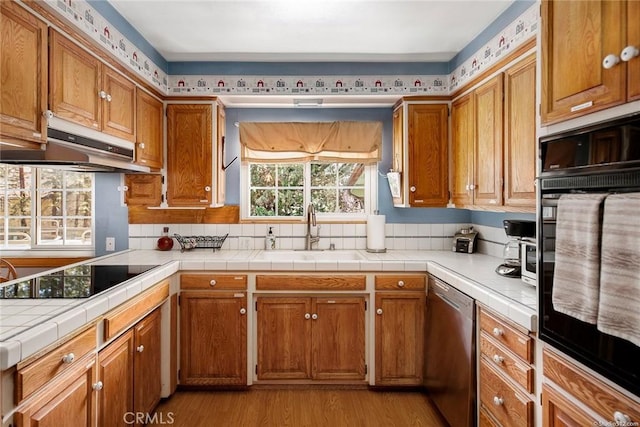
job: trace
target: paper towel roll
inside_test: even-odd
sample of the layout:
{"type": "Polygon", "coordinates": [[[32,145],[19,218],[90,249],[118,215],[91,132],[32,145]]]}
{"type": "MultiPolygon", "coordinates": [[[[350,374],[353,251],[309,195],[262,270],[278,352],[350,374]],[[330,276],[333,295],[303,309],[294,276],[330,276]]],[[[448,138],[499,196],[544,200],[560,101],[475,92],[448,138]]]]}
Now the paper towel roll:
{"type": "Polygon", "coordinates": [[[367,219],[367,250],[374,252],[383,252],[386,250],[385,241],[385,222],[386,218],[385,215],[369,215],[367,219]]]}

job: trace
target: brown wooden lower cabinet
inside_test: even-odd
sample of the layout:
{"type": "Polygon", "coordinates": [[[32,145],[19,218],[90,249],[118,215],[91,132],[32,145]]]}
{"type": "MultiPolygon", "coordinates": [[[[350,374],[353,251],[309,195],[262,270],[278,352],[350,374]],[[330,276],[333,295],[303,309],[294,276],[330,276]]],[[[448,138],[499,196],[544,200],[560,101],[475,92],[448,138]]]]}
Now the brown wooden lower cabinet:
{"type": "Polygon", "coordinates": [[[543,426],[548,427],[580,427],[597,425],[596,420],[552,388],[545,384],[542,389],[542,408],[543,426]]]}
{"type": "Polygon", "coordinates": [[[96,414],[95,406],[97,391],[93,389],[96,385],[96,359],[94,355],[75,362],[75,366],[45,386],[39,395],[17,410],[14,418],[17,427],[38,426],[73,427],[94,426],[96,414]]]}
{"type": "Polygon", "coordinates": [[[408,292],[393,291],[389,292],[377,292],[375,308],[376,312],[375,321],[376,385],[391,385],[395,386],[414,385],[422,385],[423,375],[424,332],[426,297],[424,291],[418,292],[408,292]]]}
{"type": "Polygon", "coordinates": [[[134,412],[150,413],[160,401],[161,393],[161,322],[160,309],[158,308],[135,325],[133,329],[134,335],[134,412]]]}
{"type": "Polygon", "coordinates": [[[355,381],[364,380],[366,376],[365,355],[365,297],[354,297],[340,296],[337,297],[257,297],[257,323],[258,345],[257,374],[258,380],[344,380],[355,381]]]}
{"type": "MultiPolygon", "coordinates": [[[[180,301],[181,312],[180,317],[181,345],[180,374],[180,385],[247,385],[246,357],[247,353],[247,318],[246,314],[247,298],[245,292],[193,291],[181,292],[180,301]]],[[[183,288],[185,284],[183,275],[183,288]]]]}

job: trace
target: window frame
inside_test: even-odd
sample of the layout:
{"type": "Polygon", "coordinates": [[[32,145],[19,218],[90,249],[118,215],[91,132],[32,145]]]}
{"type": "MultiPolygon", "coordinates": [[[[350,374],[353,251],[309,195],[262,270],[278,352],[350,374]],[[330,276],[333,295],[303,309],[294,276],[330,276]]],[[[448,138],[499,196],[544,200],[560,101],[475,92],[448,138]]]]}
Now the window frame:
{"type": "MultiPolygon", "coordinates": [[[[62,223],[61,229],[63,244],[42,243],[39,234],[41,231],[41,223],[52,218],[41,214],[41,195],[43,191],[53,190],[48,188],[40,188],[41,176],[41,169],[54,169],[52,168],[42,168],[25,165],[0,164],[0,166],[17,167],[31,167],[31,171],[29,195],[31,199],[31,211],[28,217],[30,221],[29,234],[31,238],[28,245],[24,244],[6,244],[4,240],[0,240],[0,250],[5,253],[12,253],[28,251],[50,251],[54,252],[59,251],[89,252],[93,253],[95,250],[95,227],[96,223],[95,194],[95,175],[93,176],[90,190],[91,196],[91,217],[91,225],[90,229],[91,235],[91,244],[65,244],[67,232],[67,220],[69,216],[61,206],[62,213],[60,219],[62,223]]],[[[9,219],[13,217],[8,215],[8,210],[5,210],[1,233],[3,236],[8,231],[9,225],[9,219]]],[[[63,200],[64,200],[68,191],[74,191],[73,189],[69,190],[65,180],[62,189],[52,189],[55,191],[61,191],[63,200]]],[[[8,195],[8,190],[4,189],[2,190],[4,196],[8,195]]],[[[63,172],[75,172],[66,170],[63,172]]]]}
{"type": "MultiPolygon", "coordinates": [[[[269,222],[273,223],[302,222],[306,221],[307,208],[311,199],[311,184],[305,179],[310,175],[311,163],[320,163],[316,160],[309,160],[301,162],[284,162],[288,164],[295,164],[302,163],[304,166],[305,180],[303,189],[304,199],[303,213],[302,216],[270,216],[258,217],[250,215],[250,210],[249,167],[250,163],[260,163],[243,161],[240,168],[240,217],[242,221],[249,222],[269,222]]],[[[365,222],[368,215],[373,214],[378,208],[378,174],[377,163],[364,164],[364,180],[365,178],[364,190],[365,210],[361,213],[347,214],[316,212],[317,220],[323,222],[365,222]]],[[[360,162],[319,162],[322,163],[362,163],[360,162]]],[[[259,162],[265,164],[275,164],[283,162],[259,162]]]]}

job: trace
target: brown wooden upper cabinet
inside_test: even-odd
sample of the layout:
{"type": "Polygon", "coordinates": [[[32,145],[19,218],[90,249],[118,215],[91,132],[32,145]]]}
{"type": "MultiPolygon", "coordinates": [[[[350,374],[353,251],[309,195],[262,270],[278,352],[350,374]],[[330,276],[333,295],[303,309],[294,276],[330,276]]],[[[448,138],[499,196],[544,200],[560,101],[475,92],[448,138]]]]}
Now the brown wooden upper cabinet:
{"type": "Polygon", "coordinates": [[[47,105],[47,25],[13,2],[4,1],[0,3],[0,24],[1,38],[0,49],[2,82],[0,86],[0,140],[13,143],[23,141],[42,143],[46,142],[46,121],[42,115],[47,105]]]}
{"type": "Polygon", "coordinates": [[[105,65],[98,59],[88,53],[76,44],[55,31],[50,29],[50,42],[49,105],[55,116],[118,137],[135,142],[136,110],[136,85],[105,65]]]}
{"type": "Polygon", "coordinates": [[[429,104],[411,103],[404,98],[394,111],[393,126],[393,155],[392,168],[401,174],[400,189],[400,197],[394,197],[394,205],[400,207],[445,207],[449,201],[448,186],[448,106],[444,104],[429,104]]]}
{"type": "Polygon", "coordinates": [[[452,201],[458,207],[479,207],[483,209],[508,210],[535,210],[535,172],[536,168],[535,107],[535,55],[530,55],[467,94],[452,102],[452,162],[453,166],[452,201]]]}
{"type": "Polygon", "coordinates": [[[162,168],[163,164],[163,115],[164,111],[162,102],[141,90],[137,90],[136,97],[136,163],[158,170],[162,168]]]}
{"type": "Polygon", "coordinates": [[[640,45],[640,4],[636,1],[617,1],[599,0],[572,2],[557,0],[542,0],[542,94],[541,117],[543,124],[551,124],[604,109],[640,98],[640,60],[636,53],[640,45]]]}

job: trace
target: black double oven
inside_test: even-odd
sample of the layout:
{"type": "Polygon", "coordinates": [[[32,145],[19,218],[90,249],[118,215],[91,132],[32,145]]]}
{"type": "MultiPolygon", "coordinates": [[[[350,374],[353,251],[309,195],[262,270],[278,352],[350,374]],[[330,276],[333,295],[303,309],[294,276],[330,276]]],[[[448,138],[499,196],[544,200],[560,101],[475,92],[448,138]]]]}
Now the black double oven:
{"type": "MultiPolygon", "coordinates": [[[[559,134],[547,136],[540,139],[539,152],[541,163],[541,171],[538,180],[540,194],[538,210],[538,280],[539,334],[541,339],[636,395],[640,395],[640,348],[631,342],[599,331],[596,326],[555,311],[552,300],[554,272],[555,235],[558,200],[565,193],[607,193],[640,192],[640,113],[622,118],[559,134]]],[[[629,227],[640,227],[640,211],[637,216],[629,219],[629,227]]]]}

